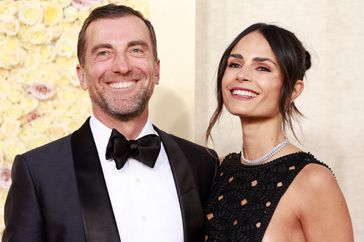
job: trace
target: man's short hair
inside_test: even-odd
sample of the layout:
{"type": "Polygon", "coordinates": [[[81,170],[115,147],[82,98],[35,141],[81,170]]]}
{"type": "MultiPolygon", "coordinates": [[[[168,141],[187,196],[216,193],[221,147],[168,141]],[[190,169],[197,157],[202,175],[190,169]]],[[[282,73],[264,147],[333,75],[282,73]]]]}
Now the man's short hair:
{"type": "Polygon", "coordinates": [[[130,15],[135,16],[141,19],[146,25],[149,31],[152,44],[153,54],[156,61],[158,57],[157,50],[157,44],[155,32],[153,27],[150,21],[145,18],[142,13],[130,7],[124,5],[108,4],[103,6],[95,8],[85,20],[79,33],[77,47],[77,54],[78,60],[81,66],[83,66],[85,61],[85,54],[86,36],[85,34],[88,27],[91,23],[99,19],[117,18],[121,17],[130,16],[130,15]]]}

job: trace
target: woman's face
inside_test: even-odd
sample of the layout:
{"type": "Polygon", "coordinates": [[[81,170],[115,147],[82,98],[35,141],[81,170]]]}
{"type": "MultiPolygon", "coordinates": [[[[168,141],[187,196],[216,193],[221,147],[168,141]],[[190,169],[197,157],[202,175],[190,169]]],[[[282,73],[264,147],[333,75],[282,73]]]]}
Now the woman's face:
{"type": "Polygon", "coordinates": [[[283,79],[280,67],[278,61],[269,44],[262,34],[258,32],[251,32],[240,40],[232,50],[229,57],[222,81],[222,93],[225,106],[229,112],[244,119],[252,118],[267,119],[273,118],[280,114],[279,107],[280,92],[282,87],[283,79]]]}

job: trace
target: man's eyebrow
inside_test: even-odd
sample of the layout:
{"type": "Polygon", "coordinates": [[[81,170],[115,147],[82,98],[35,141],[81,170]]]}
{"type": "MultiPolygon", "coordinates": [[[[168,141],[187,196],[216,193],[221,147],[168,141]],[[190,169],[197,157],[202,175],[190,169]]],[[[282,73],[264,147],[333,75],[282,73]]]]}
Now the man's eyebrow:
{"type": "Polygon", "coordinates": [[[131,41],[126,45],[129,47],[140,45],[141,46],[144,48],[149,49],[149,46],[147,42],[142,40],[133,40],[135,41],[131,41]]]}
{"type": "MultiPolygon", "coordinates": [[[[141,46],[144,48],[148,49],[149,47],[149,46],[146,41],[140,40],[134,40],[136,41],[131,41],[126,45],[129,47],[140,45],[141,46]]],[[[98,49],[106,48],[104,49],[111,49],[113,48],[111,44],[105,43],[95,45],[91,50],[91,53],[95,53],[98,49]]]]}
{"type": "MultiPolygon", "coordinates": [[[[269,58],[265,57],[255,57],[254,56],[253,61],[258,62],[263,62],[267,61],[272,63],[273,64],[277,66],[277,65],[274,61],[269,58]]],[[[229,57],[237,58],[238,59],[242,59],[243,61],[244,57],[240,54],[236,53],[237,54],[230,54],[229,57]]]]}
{"type": "Polygon", "coordinates": [[[93,54],[99,49],[103,48],[108,49],[112,49],[112,48],[111,44],[106,44],[106,43],[104,44],[100,44],[96,45],[91,49],[91,53],[93,54]]]}

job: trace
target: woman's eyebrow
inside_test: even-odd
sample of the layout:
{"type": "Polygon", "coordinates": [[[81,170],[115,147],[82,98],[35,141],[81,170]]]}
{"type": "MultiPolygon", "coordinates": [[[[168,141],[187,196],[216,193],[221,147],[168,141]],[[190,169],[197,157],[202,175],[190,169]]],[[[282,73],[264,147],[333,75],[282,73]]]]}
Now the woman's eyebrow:
{"type": "MultiPolygon", "coordinates": [[[[276,66],[278,65],[275,62],[269,58],[265,57],[255,57],[254,56],[253,61],[258,62],[263,62],[267,61],[270,62],[276,66]]],[[[243,60],[244,58],[241,54],[235,53],[234,54],[230,54],[229,57],[231,57],[243,60]]]]}

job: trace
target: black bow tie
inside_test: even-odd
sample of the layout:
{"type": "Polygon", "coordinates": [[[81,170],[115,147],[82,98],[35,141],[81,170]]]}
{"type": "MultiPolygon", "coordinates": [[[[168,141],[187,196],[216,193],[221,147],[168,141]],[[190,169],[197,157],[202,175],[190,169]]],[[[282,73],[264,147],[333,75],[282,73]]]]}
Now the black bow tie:
{"type": "Polygon", "coordinates": [[[106,159],[108,160],[112,158],[115,160],[116,166],[118,170],[122,168],[125,164],[127,159],[130,157],[140,161],[150,167],[153,168],[160,151],[161,143],[160,137],[154,134],[147,135],[136,140],[128,140],[121,134],[115,129],[113,129],[107,146],[106,153],[106,159]]]}

